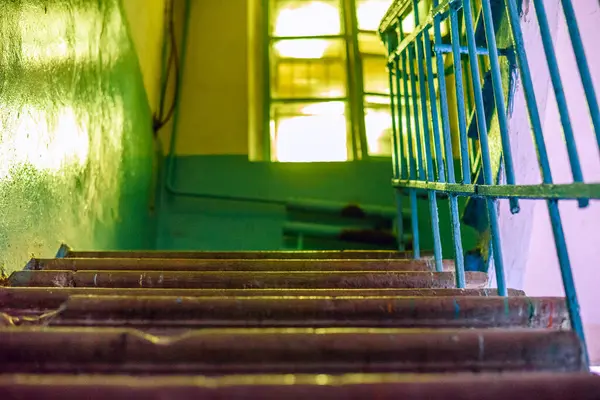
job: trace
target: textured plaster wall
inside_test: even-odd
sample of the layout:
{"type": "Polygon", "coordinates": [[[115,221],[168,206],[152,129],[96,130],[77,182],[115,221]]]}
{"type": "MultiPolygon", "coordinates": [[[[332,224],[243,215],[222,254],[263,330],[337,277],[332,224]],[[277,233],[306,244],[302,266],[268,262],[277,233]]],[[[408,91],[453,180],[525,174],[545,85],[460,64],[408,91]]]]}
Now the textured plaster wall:
{"type": "Polygon", "coordinates": [[[137,248],[150,246],[152,231],[148,216],[152,170],[151,117],[137,59],[130,40],[119,0],[22,0],[0,2],[0,265],[8,272],[21,268],[30,256],[52,256],[62,241],[76,248],[137,248]]]}

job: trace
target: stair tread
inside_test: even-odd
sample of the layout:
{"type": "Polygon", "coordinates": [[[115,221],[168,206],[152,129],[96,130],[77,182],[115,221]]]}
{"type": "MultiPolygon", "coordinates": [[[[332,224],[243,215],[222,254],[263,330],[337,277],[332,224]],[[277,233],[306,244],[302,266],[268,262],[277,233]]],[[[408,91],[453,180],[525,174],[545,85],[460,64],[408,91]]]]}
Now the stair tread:
{"type": "Polygon", "coordinates": [[[45,309],[37,313],[9,310],[4,306],[6,324],[89,326],[125,326],[141,328],[192,328],[222,326],[239,326],[243,327],[260,326],[362,326],[383,327],[387,326],[452,327],[568,327],[568,312],[563,298],[495,297],[376,297],[370,296],[336,297],[306,297],[302,298],[277,296],[267,297],[196,297],[156,296],[74,295],[57,305],[55,310],[45,309]]]}
{"type": "MultiPolygon", "coordinates": [[[[39,259],[33,258],[27,265],[26,270],[67,270],[80,271],[84,270],[141,271],[210,271],[214,272],[227,271],[343,271],[362,270],[385,271],[431,271],[435,269],[434,262],[430,259],[310,259],[255,259],[179,259],[171,258],[167,259],[153,258],[79,258],[39,259]]],[[[449,269],[454,268],[454,262],[450,260],[444,260],[444,268],[449,269]]]]}
{"type": "MultiPolygon", "coordinates": [[[[128,288],[139,287],[162,288],[204,288],[239,289],[256,288],[260,289],[277,288],[342,288],[346,289],[359,288],[450,288],[455,287],[455,276],[453,272],[418,272],[364,271],[337,271],[323,272],[281,271],[275,272],[271,271],[249,272],[227,271],[219,272],[175,271],[83,271],[26,270],[13,272],[8,278],[8,286],[19,287],[27,286],[46,287],[115,287],[128,288]]],[[[480,272],[466,272],[467,288],[483,288],[487,283],[487,274],[480,272]]]]}
{"type": "Polygon", "coordinates": [[[487,373],[470,373],[442,374],[400,374],[288,375],[244,375],[221,377],[193,376],[153,376],[149,377],[104,375],[38,375],[8,374],[0,375],[0,392],[5,393],[8,398],[46,398],[50,394],[55,394],[57,398],[84,398],[89,399],[126,398],[163,399],[167,398],[188,399],[263,399],[267,398],[304,399],[308,396],[316,398],[413,399],[444,400],[451,398],[466,400],[496,399],[503,400],[508,396],[515,396],[519,399],[532,398],[539,400],[598,400],[600,396],[600,377],[585,373],[487,373]]]}
{"type": "MultiPolygon", "coordinates": [[[[409,251],[371,250],[349,250],[297,251],[293,250],[279,251],[74,251],[70,250],[64,255],[68,258],[143,258],[182,259],[311,259],[315,258],[322,259],[402,259],[412,258],[413,253],[409,251]]],[[[427,257],[432,257],[432,252],[422,252],[422,256],[427,257]]]]}
{"type": "MultiPolygon", "coordinates": [[[[96,288],[74,287],[51,287],[47,288],[33,287],[0,287],[0,303],[4,308],[19,309],[47,309],[56,308],[73,295],[87,295],[98,296],[102,295],[131,296],[219,297],[260,297],[273,296],[304,297],[325,296],[334,298],[344,296],[384,296],[391,297],[430,296],[443,297],[465,296],[496,297],[498,292],[494,289],[434,289],[428,288],[406,289],[270,289],[164,289],[130,288],[96,288]]],[[[524,296],[524,291],[509,289],[510,297],[524,296]]]]}
{"type": "Polygon", "coordinates": [[[162,374],[185,373],[225,374],[246,372],[255,373],[333,373],[356,372],[431,372],[505,370],[581,371],[584,366],[579,341],[572,331],[525,329],[437,329],[361,328],[302,329],[296,328],[216,329],[192,330],[177,336],[153,336],[131,329],[97,328],[13,327],[0,329],[0,359],[5,360],[0,365],[0,372],[43,372],[158,373],[162,374]]]}

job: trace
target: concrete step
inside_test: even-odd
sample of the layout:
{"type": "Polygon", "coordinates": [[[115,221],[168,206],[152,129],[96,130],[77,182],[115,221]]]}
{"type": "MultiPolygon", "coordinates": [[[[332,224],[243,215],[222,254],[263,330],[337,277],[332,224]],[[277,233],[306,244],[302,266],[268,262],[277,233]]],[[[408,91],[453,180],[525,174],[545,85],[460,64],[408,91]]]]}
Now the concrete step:
{"type": "MultiPolygon", "coordinates": [[[[355,289],[198,289],[139,289],[67,287],[50,288],[28,287],[0,287],[0,308],[10,310],[29,310],[33,312],[55,309],[74,295],[95,296],[142,296],[146,297],[161,296],[188,297],[289,297],[326,297],[330,298],[372,296],[397,297],[417,297],[422,296],[433,297],[480,296],[484,297],[497,295],[497,291],[493,289],[355,289]]],[[[509,289],[509,296],[525,296],[523,291],[509,289]]]]}
{"type": "MultiPolygon", "coordinates": [[[[432,259],[415,260],[411,259],[322,259],[300,259],[296,260],[292,259],[230,259],[160,259],[138,258],[78,258],[38,259],[34,258],[30,260],[25,269],[30,270],[64,270],[81,271],[90,270],[101,271],[105,270],[118,271],[207,271],[215,272],[226,271],[363,271],[434,271],[435,267],[432,259]]],[[[454,269],[454,262],[450,260],[444,260],[444,267],[448,270],[454,269]]]]}
{"type": "MultiPolygon", "coordinates": [[[[67,250],[65,254],[66,258],[151,258],[174,259],[323,259],[413,259],[413,253],[409,251],[404,251],[400,252],[396,251],[383,250],[365,251],[361,250],[323,251],[232,251],[228,252],[210,251],[201,252],[195,251],[77,251],[67,250]]],[[[432,252],[422,252],[422,256],[426,258],[432,258],[432,252]]]]}
{"type": "Polygon", "coordinates": [[[442,375],[424,374],[413,375],[409,374],[285,375],[264,375],[219,377],[191,376],[159,376],[145,377],[102,375],[34,375],[8,374],[0,376],[0,393],[7,399],[79,399],[98,400],[143,399],[154,400],[173,399],[186,400],[207,399],[245,399],[272,399],[303,400],[307,398],[322,399],[437,400],[459,399],[464,400],[504,400],[508,398],[546,400],[600,400],[600,377],[584,373],[557,374],[553,373],[529,373],[525,375],[518,373],[483,373],[442,375]]]}
{"type": "MultiPolygon", "coordinates": [[[[294,271],[278,272],[174,272],[152,271],[148,272],[134,271],[77,271],[28,270],[13,272],[8,279],[8,286],[17,287],[95,287],[128,288],[234,289],[306,288],[312,289],[427,288],[455,288],[455,275],[451,272],[392,272],[370,271],[298,272],[294,271]]],[[[466,272],[467,288],[483,288],[487,283],[487,274],[480,272],[466,272]]]]}
{"type": "Polygon", "coordinates": [[[0,329],[0,373],[36,373],[181,374],[287,374],[310,373],[320,374],[410,372],[430,373],[434,372],[539,371],[571,372],[584,370],[585,365],[580,344],[575,334],[569,331],[518,329],[456,330],[345,328],[322,329],[276,328],[266,329],[207,329],[190,331],[180,336],[154,336],[131,329],[94,328],[12,327],[0,329]]]}
{"type": "Polygon", "coordinates": [[[52,312],[45,311],[36,315],[27,312],[5,311],[5,325],[18,326],[31,325],[62,326],[133,327],[140,329],[173,329],[215,327],[416,327],[442,328],[495,328],[500,327],[565,328],[569,326],[568,312],[563,298],[537,298],[519,297],[511,298],[489,297],[344,297],[332,298],[244,297],[226,298],[222,297],[124,296],[72,296],[52,312]]]}

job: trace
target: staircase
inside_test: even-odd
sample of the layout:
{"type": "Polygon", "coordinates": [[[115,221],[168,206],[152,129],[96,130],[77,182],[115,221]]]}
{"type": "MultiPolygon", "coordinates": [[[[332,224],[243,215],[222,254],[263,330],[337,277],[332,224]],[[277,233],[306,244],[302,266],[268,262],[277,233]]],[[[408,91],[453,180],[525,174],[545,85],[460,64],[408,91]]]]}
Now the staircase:
{"type": "MultiPolygon", "coordinates": [[[[578,337],[568,328],[568,314],[563,298],[531,298],[513,289],[507,298],[497,297],[493,289],[486,289],[487,275],[480,272],[467,272],[467,289],[455,289],[454,272],[434,272],[430,258],[412,260],[409,253],[382,251],[262,252],[75,252],[65,247],[59,253],[63,258],[31,260],[24,270],[12,273],[0,290],[0,398],[72,398],[76,399],[135,398],[153,399],[178,398],[314,398],[441,399],[500,399],[508,395],[541,399],[600,399],[600,379],[588,374],[578,337]]],[[[445,262],[445,268],[450,270],[453,262],[445,262]]]]}

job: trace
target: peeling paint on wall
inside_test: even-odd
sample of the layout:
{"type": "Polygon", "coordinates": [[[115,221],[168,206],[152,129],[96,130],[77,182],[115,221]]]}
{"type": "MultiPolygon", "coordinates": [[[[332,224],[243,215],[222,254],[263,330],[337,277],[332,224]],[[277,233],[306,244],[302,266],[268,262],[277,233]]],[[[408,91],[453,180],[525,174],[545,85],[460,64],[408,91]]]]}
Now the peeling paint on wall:
{"type": "Polygon", "coordinates": [[[8,272],[22,268],[29,257],[52,255],[63,241],[76,248],[126,248],[149,247],[151,233],[148,227],[148,207],[152,169],[152,147],[151,118],[138,63],[118,0],[21,0],[2,2],[0,13],[0,265],[8,272]]]}

